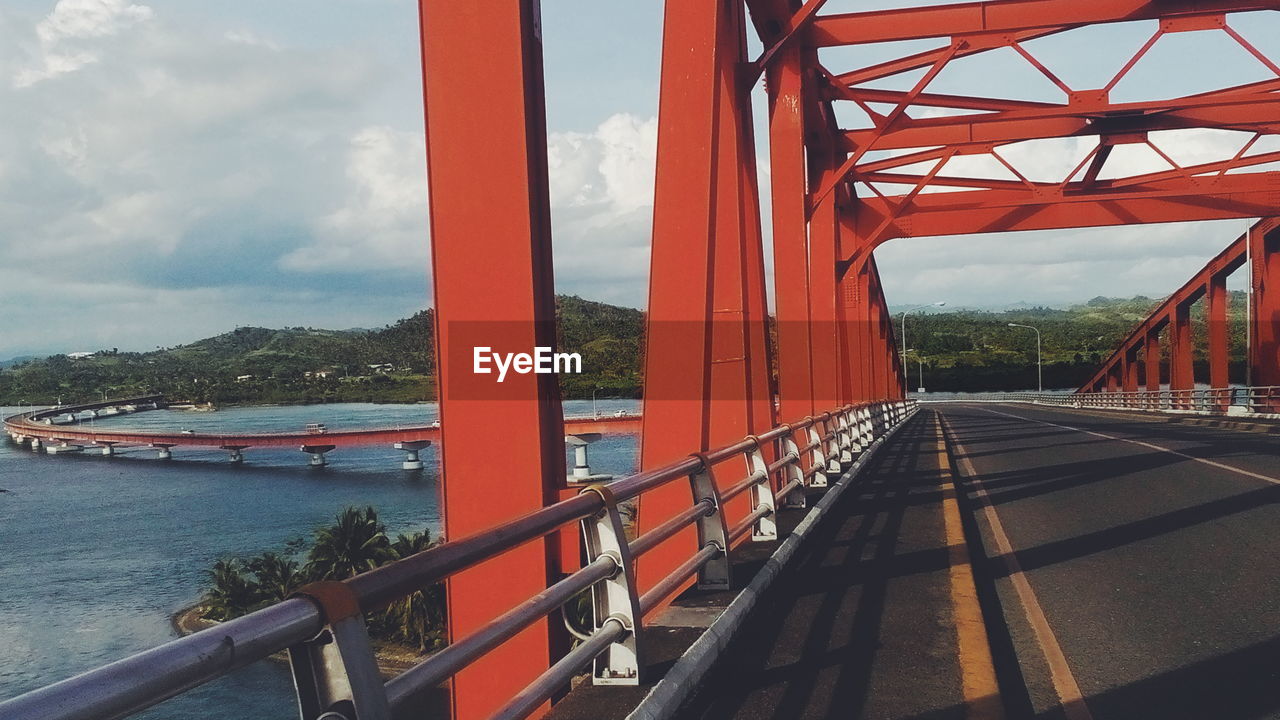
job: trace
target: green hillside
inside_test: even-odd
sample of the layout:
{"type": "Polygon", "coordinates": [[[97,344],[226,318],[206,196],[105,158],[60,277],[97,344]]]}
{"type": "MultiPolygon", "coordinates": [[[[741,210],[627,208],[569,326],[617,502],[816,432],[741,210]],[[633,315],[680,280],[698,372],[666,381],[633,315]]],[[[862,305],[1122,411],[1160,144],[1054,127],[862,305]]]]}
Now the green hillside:
{"type": "MultiPolygon", "coordinates": [[[[432,310],[426,310],[377,330],[339,331],[297,327],[281,329],[244,327],[190,344],[143,353],[106,350],[79,360],[61,356],[24,361],[0,371],[0,404],[45,404],[158,391],[175,401],[227,403],[282,402],[410,402],[434,398],[432,310]]],[[[1043,332],[1046,388],[1073,388],[1084,382],[1124,336],[1160,301],[1144,297],[1125,299],[1098,298],[1068,309],[1039,308],[1001,312],[963,311],[909,314],[906,329],[912,387],[917,384],[918,358],[924,359],[925,384],[930,391],[1026,389],[1035,386],[1035,340],[1031,331],[1007,327],[1010,322],[1036,326],[1043,332]]],[[[643,312],[562,295],[557,302],[560,350],[582,354],[584,374],[561,378],[565,397],[637,396],[641,387],[643,312]]],[[[1231,294],[1233,381],[1243,376],[1244,334],[1244,294],[1231,294]]],[[[1206,346],[1201,325],[1196,325],[1197,360],[1203,365],[1206,346]]],[[[901,315],[895,315],[895,332],[901,328],[901,315]]]]}
{"type": "MultiPolygon", "coordinates": [[[[924,384],[930,391],[966,391],[1026,389],[1035,387],[1035,334],[1030,330],[1007,327],[1010,322],[1036,327],[1042,332],[1045,388],[1074,388],[1087,381],[1121,341],[1162,301],[1141,296],[1127,299],[1097,298],[1067,309],[1041,308],[1000,312],[964,311],[924,314],[912,313],[907,316],[906,338],[909,350],[911,387],[917,386],[919,369],[917,358],[924,360],[924,384]]],[[[1229,301],[1229,331],[1233,381],[1243,380],[1245,345],[1245,293],[1232,292],[1229,301]]],[[[1197,377],[1206,377],[1207,340],[1204,334],[1202,300],[1192,307],[1197,377]]],[[[901,314],[895,316],[895,333],[901,329],[901,314]]]]}
{"type": "MultiPolygon", "coordinates": [[[[24,361],[0,372],[0,405],[69,403],[96,398],[160,391],[173,401],[227,403],[412,402],[434,398],[433,310],[428,309],[384,328],[367,331],[338,331],[299,327],[280,329],[246,327],[181,346],[142,353],[105,350],[78,360],[62,355],[24,361]]],[[[594,387],[601,387],[601,395],[634,395],[639,385],[639,362],[642,312],[562,295],[558,300],[562,349],[583,354],[585,374],[565,378],[566,394],[589,397],[594,387]]]]}

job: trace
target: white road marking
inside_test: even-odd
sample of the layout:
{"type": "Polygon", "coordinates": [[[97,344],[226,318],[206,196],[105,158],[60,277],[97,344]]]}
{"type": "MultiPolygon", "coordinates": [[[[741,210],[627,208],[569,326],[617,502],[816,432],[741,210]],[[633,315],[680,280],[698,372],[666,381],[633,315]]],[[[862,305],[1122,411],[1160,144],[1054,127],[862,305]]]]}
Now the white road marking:
{"type": "Polygon", "coordinates": [[[1148,442],[1115,436],[1100,432],[1073,427],[985,408],[979,408],[984,412],[1001,415],[1017,419],[1090,435],[1106,439],[1128,443],[1172,454],[1180,457],[1251,478],[1265,481],[1272,484],[1280,485],[1280,479],[1246,470],[1214,461],[1194,456],[1148,442]]]}
{"type": "Polygon", "coordinates": [[[985,488],[963,446],[952,431],[950,422],[943,419],[942,423],[953,446],[957,451],[955,458],[959,468],[973,487],[1000,555],[1003,559],[1007,576],[1015,590],[1027,620],[1050,672],[1050,677],[1064,714],[1070,720],[1093,720],[1086,701],[1036,595],[1018,561],[1016,554],[985,488]]]}

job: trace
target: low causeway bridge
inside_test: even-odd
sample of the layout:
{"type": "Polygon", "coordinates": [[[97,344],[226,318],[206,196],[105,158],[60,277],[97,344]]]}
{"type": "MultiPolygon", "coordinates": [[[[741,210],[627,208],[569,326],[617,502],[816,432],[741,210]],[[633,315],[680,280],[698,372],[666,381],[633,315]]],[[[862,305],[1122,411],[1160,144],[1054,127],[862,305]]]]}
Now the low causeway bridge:
{"type": "MultiPolygon", "coordinates": [[[[101,426],[96,421],[125,413],[164,407],[162,395],[148,395],[24,412],[4,419],[4,428],[13,441],[34,451],[53,454],[97,449],[104,456],[112,456],[118,446],[140,446],[154,448],[159,459],[171,459],[173,447],[212,447],[227,451],[232,462],[243,462],[245,449],[295,447],[308,454],[312,466],[325,466],[327,453],[338,448],[382,445],[405,451],[404,469],[422,469],[419,452],[439,440],[440,424],[332,431],[316,427],[309,431],[252,433],[200,433],[189,431],[152,431],[111,429],[105,421],[101,426]],[[83,421],[91,418],[95,420],[91,426],[83,421]]],[[[637,415],[610,415],[593,417],[569,417],[564,420],[566,441],[578,449],[579,467],[586,467],[586,445],[604,435],[638,433],[641,418],[637,415]]]]}

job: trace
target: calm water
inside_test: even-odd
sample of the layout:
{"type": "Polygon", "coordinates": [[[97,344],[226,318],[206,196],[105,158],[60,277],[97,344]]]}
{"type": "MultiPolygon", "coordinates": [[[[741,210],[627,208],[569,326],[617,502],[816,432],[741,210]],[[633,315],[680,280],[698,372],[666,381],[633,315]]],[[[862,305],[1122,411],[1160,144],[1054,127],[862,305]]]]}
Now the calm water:
{"type": "MultiPolygon", "coordinates": [[[[401,471],[402,454],[389,447],[340,449],[329,454],[328,468],[309,468],[304,454],[294,450],[247,450],[245,465],[231,465],[222,451],[175,448],[173,462],[156,461],[154,449],[122,447],[115,459],[92,455],[35,455],[2,438],[0,448],[0,516],[0,698],[7,698],[175,638],[169,621],[173,612],[196,601],[203,590],[204,572],[216,559],[282,549],[287,540],[309,535],[348,505],[374,505],[391,533],[439,527],[434,448],[423,452],[426,471],[401,471]]],[[[437,418],[434,405],[343,404],[322,406],[232,408],[213,413],[156,411],[98,421],[107,427],[188,428],[197,431],[295,430],[310,422],[324,422],[332,429],[430,423],[437,418]]],[[[152,720],[277,719],[296,718],[291,682],[283,664],[262,662],[138,715],[152,720]]],[[[621,474],[633,471],[637,462],[634,437],[604,438],[590,449],[593,471],[621,474]]],[[[636,401],[600,401],[599,413],[638,409],[636,401]]],[[[567,401],[565,414],[591,414],[591,401],[567,401]]]]}

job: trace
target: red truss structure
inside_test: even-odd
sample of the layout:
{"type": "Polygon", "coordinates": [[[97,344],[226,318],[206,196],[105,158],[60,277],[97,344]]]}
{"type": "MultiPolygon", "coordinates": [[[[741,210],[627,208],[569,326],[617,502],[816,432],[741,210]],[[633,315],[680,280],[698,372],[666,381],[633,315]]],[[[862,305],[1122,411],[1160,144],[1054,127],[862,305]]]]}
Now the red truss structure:
{"type": "MultiPolygon", "coordinates": [[[[1274,214],[1280,174],[1267,168],[1280,158],[1266,143],[1280,128],[1280,67],[1249,41],[1240,13],[1280,9],[1280,0],[1001,0],[855,13],[823,13],[827,0],[667,0],[665,7],[641,452],[641,468],[653,468],[730,441],[853,402],[901,397],[903,370],[872,251],[890,239],[1264,216],[1274,214]],[[1118,103],[1118,88],[1171,36],[1227,38],[1265,72],[1267,78],[1174,97],[1118,103]],[[1074,86],[1041,49],[1041,41],[1099,25],[1144,22],[1148,39],[1100,85],[1074,86]],[[1029,99],[991,82],[972,92],[944,92],[944,72],[985,57],[1031,69],[1058,93],[1055,100],[1029,99]],[[1179,131],[1233,131],[1240,142],[1220,157],[1179,161],[1179,131]],[[1081,143],[1083,151],[1056,176],[1030,167],[1028,144],[1081,143]],[[769,196],[775,308],[768,310],[763,192],[769,196]],[[767,138],[756,138],[752,96],[762,86],[767,100],[767,138]],[[1118,156],[1141,151],[1163,164],[1129,173],[1118,156]],[[758,187],[757,146],[769,148],[769,188],[758,187]],[[869,64],[841,64],[838,58],[872,48],[886,55],[869,64]]],[[[540,18],[535,0],[470,3],[421,0],[442,434],[445,532],[452,540],[541,506],[566,492],[560,405],[554,380],[532,375],[509,379],[495,395],[492,376],[475,376],[467,362],[474,344],[515,352],[555,342],[540,18]],[[501,442],[485,428],[504,427],[501,442]]],[[[539,590],[576,562],[573,538],[528,546],[457,576],[449,585],[451,632],[465,634],[539,590]]],[[[505,644],[458,677],[453,688],[457,717],[483,717],[557,658],[566,645],[555,624],[542,623],[505,644]]],[[[691,530],[673,536],[640,560],[637,586],[644,593],[689,554],[697,539],[691,530]]],[[[646,496],[637,516],[640,532],[659,526],[688,505],[687,490],[646,496]]],[[[1275,367],[1274,339],[1259,343],[1259,366],[1275,367]]],[[[1258,272],[1277,278],[1274,259],[1258,272]]]]}
{"type": "Polygon", "coordinates": [[[1198,380],[1217,390],[1229,387],[1229,335],[1227,277],[1249,263],[1248,364],[1248,384],[1267,387],[1280,385],[1280,252],[1280,218],[1264,218],[1227,247],[1161,304],[1121,342],[1093,377],[1079,388],[1079,393],[1160,391],[1163,378],[1171,391],[1192,390],[1198,380]],[[1195,377],[1192,320],[1192,305],[1203,298],[1205,302],[1204,320],[1208,345],[1208,377],[1195,377]],[[1168,347],[1169,371],[1162,376],[1162,330],[1168,347]]]}

